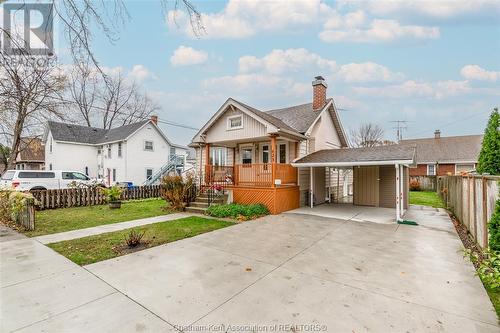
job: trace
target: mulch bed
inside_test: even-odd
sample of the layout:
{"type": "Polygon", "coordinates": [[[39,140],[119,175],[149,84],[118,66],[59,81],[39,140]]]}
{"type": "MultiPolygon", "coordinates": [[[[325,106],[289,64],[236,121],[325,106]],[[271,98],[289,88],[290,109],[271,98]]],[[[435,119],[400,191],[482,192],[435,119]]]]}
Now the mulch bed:
{"type": "Polygon", "coordinates": [[[471,250],[471,252],[477,256],[478,260],[472,262],[477,270],[484,258],[483,253],[480,247],[474,241],[472,236],[464,225],[458,221],[456,217],[452,214],[449,214],[452,220],[456,230],[463,244],[466,249],[471,250]]]}

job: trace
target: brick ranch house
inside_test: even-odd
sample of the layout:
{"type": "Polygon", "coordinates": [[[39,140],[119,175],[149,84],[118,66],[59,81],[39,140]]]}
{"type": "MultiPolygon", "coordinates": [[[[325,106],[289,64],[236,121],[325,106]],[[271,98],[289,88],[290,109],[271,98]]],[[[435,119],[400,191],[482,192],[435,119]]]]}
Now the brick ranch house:
{"type": "Polygon", "coordinates": [[[414,139],[402,140],[400,144],[408,144],[416,146],[417,152],[416,159],[417,167],[410,169],[410,177],[423,176],[439,176],[460,174],[475,170],[481,148],[483,135],[452,136],[450,137],[441,137],[440,131],[436,130],[432,138],[414,139]]]}
{"type": "Polygon", "coordinates": [[[408,177],[407,167],[414,162],[414,148],[391,146],[367,150],[349,148],[346,136],[333,99],[327,97],[327,85],[323,77],[317,76],[312,83],[312,102],[268,111],[262,111],[230,97],[193,138],[189,146],[196,149],[197,181],[202,188],[223,188],[228,194],[228,201],[246,204],[263,203],[274,214],[307,205],[311,207],[331,201],[331,190],[336,182],[338,186],[340,176],[350,172],[354,174],[354,204],[396,207],[400,217],[406,201],[404,180],[408,177]]]}

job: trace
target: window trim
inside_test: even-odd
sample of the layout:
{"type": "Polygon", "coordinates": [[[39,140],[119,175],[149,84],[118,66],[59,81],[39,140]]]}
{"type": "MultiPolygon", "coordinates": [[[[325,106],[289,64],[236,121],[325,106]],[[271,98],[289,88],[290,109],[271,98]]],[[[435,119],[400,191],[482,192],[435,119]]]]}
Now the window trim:
{"type": "Polygon", "coordinates": [[[476,169],[476,163],[455,163],[455,175],[459,174],[458,173],[458,166],[470,165],[472,166],[471,170],[476,169]]]}
{"type": "Polygon", "coordinates": [[[215,166],[215,151],[219,152],[220,150],[220,157],[223,157],[223,159],[221,159],[221,164],[218,165],[221,166],[226,166],[228,165],[227,160],[227,151],[226,147],[219,147],[215,146],[217,147],[210,147],[210,164],[213,166],[215,166]]]}
{"type": "Polygon", "coordinates": [[[227,130],[229,131],[234,130],[243,129],[243,115],[241,114],[239,115],[229,116],[227,119],[227,130]],[[232,119],[236,119],[239,118],[241,119],[241,124],[240,126],[232,127],[231,125],[231,121],[232,119]]]}
{"type": "Polygon", "coordinates": [[[279,141],[277,142],[276,153],[276,163],[279,164],[288,164],[289,162],[289,145],[288,141],[279,141]],[[285,161],[284,163],[280,163],[279,161],[280,157],[280,153],[279,148],[283,143],[285,146],[285,161]]]}
{"type": "Polygon", "coordinates": [[[154,141],[150,140],[144,140],[143,143],[143,150],[149,152],[153,152],[155,151],[154,146],[154,141]],[[151,142],[151,149],[146,149],[146,144],[147,142],[151,142]]]}
{"type": "Polygon", "coordinates": [[[248,148],[252,150],[252,162],[249,164],[255,164],[255,147],[253,143],[249,143],[251,144],[243,144],[239,146],[239,156],[240,164],[244,165],[243,160],[243,150],[248,148]]]}
{"type": "Polygon", "coordinates": [[[118,142],[117,151],[117,156],[118,158],[122,158],[122,151],[123,147],[122,142],[118,142]]]}
{"type": "Polygon", "coordinates": [[[436,164],[427,164],[427,175],[430,176],[436,176],[436,164]],[[432,166],[434,167],[433,171],[434,169],[434,173],[432,174],[429,173],[429,167],[432,166]]]}
{"type": "Polygon", "coordinates": [[[154,168],[148,167],[149,168],[145,168],[146,181],[147,180],[149,180],[154,174],[154,168]],[[148,175],[148,170],[151,170],[151,175],[149,178],[148,175]]]}

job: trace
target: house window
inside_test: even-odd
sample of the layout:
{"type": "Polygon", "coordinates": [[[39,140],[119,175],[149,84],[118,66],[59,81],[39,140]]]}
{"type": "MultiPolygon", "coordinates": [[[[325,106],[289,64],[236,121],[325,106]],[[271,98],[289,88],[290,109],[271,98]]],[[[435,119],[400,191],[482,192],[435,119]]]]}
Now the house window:
{"type": "Polygon", "coordinates": [[[253,148],[242,148],[241,153],[242,164],[252,164],[253,150],[253,148]]]}
{"type": "Polygon", "coordinates": [[[144,150],[147,151],[153,151],[154,149],[153,142],[151,141],[145,141],[144,144],[144,150]]]}
{"type": "Polygon", "coordinates": [[[226,164],[226,148],[224,147],[213,147],[211,148],[210,157],[210,163],[215,166],[225,166],[226,164]]]}
{"type": "Polygon", "coordinates": [[[98,146],[97,154],[99,155],[103,154],[102,153],[103,146],[98,146]]]}
{"type": "Polygon", "coordinates": [[[266,164],[269,163],[270,160],[269,155],[270,157],[269,149],[269,145],[262,145],[261,149],[262,153],[262,163],[266,164]]]}
{"type": "Polygon", "coordinates": [[[49,165],[49,170],[52,170],[53,168],[51,162],[49,165]]]}
{"type": "Polygon", "coordinates": [[[113,182],[116,182],[116,169],[113,169],[112,172],[112,176],[113,182]]]}
{"type": "Polygon", "coordinates": [[[88,176],[89,174],[89,169],[87,165],[85,168],[85,175],[88,176]]]}
{"type": "Polygon", "coordinates": [[[243,128],[243,123],[241,114],[237,116],[233,116],[228,118],[228,129],[231,130],[235,129],[239,129],[243,128]]]}
{"type": "Polygon", "coordinates": [[[51,154],[53,151],[53,140],[54,139],[50,138],[50,141],[49,150],[51,154]]]}
{"type": "Polygon", "coordinates": [[[112,149],[110,144],[108,144],[107,147],[107,157],[110,158],[112,157],[112,149]]]}
{"type": "Polygon", "coordinates": [[[170,147],[170,156],[175,156],[176,154],[176,148],[174,147],[170,147]]]}
{"type": "Polygon", "coordinates": [[[278,163],[286,163],[287,159],[287,144],[285,143],[281,143],[279,144],[278,145],[278,163]]]}
{"type": "Polygon", "coordinates": [[[122,157],[122,144],[120,141],[118,144],[118,157],[122,157]]]}
{"type": "Polygon", "coordinates": [[[455,167],[455,173],[458,174],[467,173],[474,170],[475,169],[475,165],[473,164],[456,164],[455,167]]]}
{"type": "Polygon", "coordinates": [[[151,179],[151,178],[153,174],[153,169],[148,168],[147,170],[146,168],[146,178],[147,180],[151,179]]]}
{"type": "Polygon", "coordinates": [[[428,164],[427,167],[427,175],[431,176],[435,176],[436,174],[436,165],[434,164],[428,164]]]}

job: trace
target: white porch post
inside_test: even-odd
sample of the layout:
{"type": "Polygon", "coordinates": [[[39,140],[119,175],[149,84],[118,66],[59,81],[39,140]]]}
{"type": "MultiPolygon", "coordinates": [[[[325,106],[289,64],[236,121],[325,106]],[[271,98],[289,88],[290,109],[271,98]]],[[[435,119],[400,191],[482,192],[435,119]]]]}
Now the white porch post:
{"type": "Polygon", "coordinates": [[[405,211],[404,196],[404,167],[402,164],[400,167],[400,209],[400,217],[402,220],[405,211]]]}
{"type": "Polygon", "coordinates": [[[310,167],[310,208],[313,208],[313,192],[314,188],[313,183],[313,167],[310,167]]]}
{"type": "Polygon", "coordinates": [[[396,200],[396,222],[400,220],[400,168],[399,164],[395,164],[396,180],[396,188],[395,192],[396,196],[395,198],[396,200]]]}

